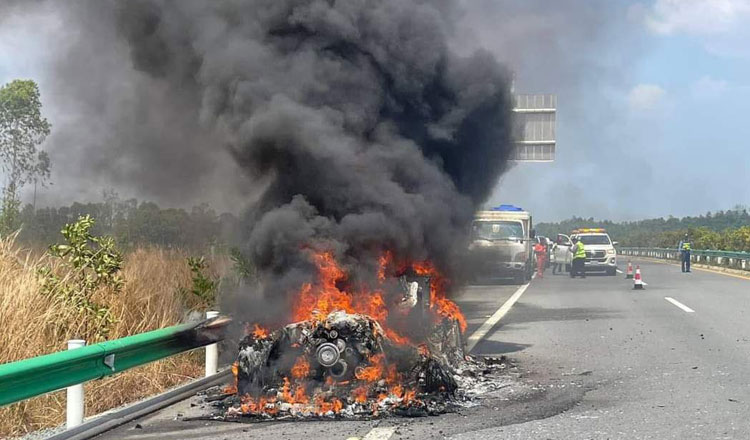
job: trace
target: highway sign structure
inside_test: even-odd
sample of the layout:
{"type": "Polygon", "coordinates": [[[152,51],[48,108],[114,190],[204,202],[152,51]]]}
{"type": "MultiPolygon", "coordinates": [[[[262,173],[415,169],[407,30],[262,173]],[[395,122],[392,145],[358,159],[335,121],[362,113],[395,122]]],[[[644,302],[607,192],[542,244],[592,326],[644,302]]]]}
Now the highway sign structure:
{"type": "Polygon", "coordinates": [[[557,96],[553,94],[515,94],[514,103],[516,147],[511,160],[526,162],[551,162],[555,160],[556,140],[556,122],[557,96]]]}

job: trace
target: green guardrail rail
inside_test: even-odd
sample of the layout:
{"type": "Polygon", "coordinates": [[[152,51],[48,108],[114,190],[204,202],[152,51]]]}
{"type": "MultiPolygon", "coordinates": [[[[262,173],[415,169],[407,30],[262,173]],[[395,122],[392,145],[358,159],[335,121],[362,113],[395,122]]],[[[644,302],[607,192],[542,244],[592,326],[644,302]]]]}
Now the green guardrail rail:
{"type": "Polygon", "coordinates": [[[197,323],[179,325],[66,351],[59,352],[0,365],[0,406],[5,405],[77,384],[115,374],[131,368],[217,342],[222,339],[223,326],[228,319],[221,317],[197,323]]]}
{"type": "MultiPolygon", "coordinates": [[[[750,252],[725,251],[717,250],[707,250],[691,249],[691,255],[700,256],[724,258],[730,258],[742,260],[750,260],[750,252]]],[[[618,250],[622,252],[648,252],[665,253],[667,252],[679,255],[679,249],[661,248],[632,247],[618,247],[618,250]]]]}

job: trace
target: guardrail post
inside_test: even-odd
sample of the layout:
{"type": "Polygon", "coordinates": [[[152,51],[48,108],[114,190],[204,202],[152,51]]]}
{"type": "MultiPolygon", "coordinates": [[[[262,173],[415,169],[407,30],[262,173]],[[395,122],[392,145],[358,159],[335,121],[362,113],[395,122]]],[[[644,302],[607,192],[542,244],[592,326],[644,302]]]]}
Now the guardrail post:
{"type": "MultiPolygon", "coordinates": [[[[82,424],[84,419],[84,391],[83,384],[79,384],[67,387],[66,402],[66,429],[71,429],[82,424]]],[[[86,344],[86,340],[76,339],[68,340],[68,350],[71,350],[84,347],[86,344]]]]}
{"type": "MultiPolygon", "coordinates": [[[[208,377],[216,374],[218,370],[218,346],[216,342],[205,347],[205,376],[208,377]]],[[[219,311],[206,311],[206,318],[211,319],[219,316],[219,311]]]]}

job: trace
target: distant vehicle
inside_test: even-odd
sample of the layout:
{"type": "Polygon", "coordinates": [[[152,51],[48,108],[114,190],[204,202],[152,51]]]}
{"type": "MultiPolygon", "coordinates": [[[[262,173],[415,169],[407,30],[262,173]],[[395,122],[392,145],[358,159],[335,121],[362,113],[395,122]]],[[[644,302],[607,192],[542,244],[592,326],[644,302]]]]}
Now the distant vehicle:
{"type": "Polygon", "coordinates": [[[604,228],[584,228],[572,231],[571,238],[576,237],[583,242],[586,254],[585,267],[585,271],[605,271],[608,275],[612,276],[616,275],[617,262],[617,258],[615,246],[618,242],[613,242],[604,228]]]}
{"type": "Polygon", "coordinates": [[[521,208],[510,205],[501,205],[490,210],[477,212],[472,224],[471,241],[469,248],[469,256],[471,268],[476,277],[503,278],[511,277],[518,283],[523,283],[531,278],[534,268],[532,247],[535,234],[532,228],[532,215],[521,208]]]}

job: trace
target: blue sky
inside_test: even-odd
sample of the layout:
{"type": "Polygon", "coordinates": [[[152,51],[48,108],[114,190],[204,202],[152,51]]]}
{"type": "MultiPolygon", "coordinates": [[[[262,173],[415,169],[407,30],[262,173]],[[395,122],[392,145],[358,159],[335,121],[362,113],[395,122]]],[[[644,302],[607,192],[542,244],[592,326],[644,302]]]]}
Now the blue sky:
{"type": "MultiPolygon", "coordinates": [[[[502,177],[488,204],[515,203],[533,211],[537,220],[554,220],[576,216],[618,219],[690,215],[731,208],[737,204],[750,204],[750,162],[747,151],[750,134],[750,43],[750,0],[554,0],[462,0],[467,12],[457,24],[455,46],[459,51],[477,47],[489,49],[515,72],[517,89],[522,92],[559,94],[557,160],[553,163],[518,164],[502,177]]],[[[29,12],[18,12],[0,18],[0,84],[15,78],[35,78],[41,85],[45,109],[54,126],[65,126],[70,116],[65,99],[55,88],[53,63],[76,41],[75,31],[67,28],[50,1],[29,12]]],[[[53,173],[54,186],[43,193],[41,199],[49,203],[79,199],[98,199],[106,180],[91,184],[66,167],[57,167],[53,173]]],[[[54,163],[65,163],[67,154],[47,145],[54,163]]],[[[124,196],[140,196],[136,188],[118,188],[124,196]]]]}
{"type": "Polygon", "coordinates": [[[510,201],[524,206],[536,214],[538,220],[552,220],[573,216],[624,219],[674,215],[679,216],[731,208],[736,204],[750,204],[750,163],[747,153],[750,125],[746,122],[750,103],[750,45],[744,47],[748,31],[742,27],[750,16],[750,2],[725,0],[661,0],[654,2],[609,3],[621,13],[609,16],[605,25],[616,30],[599,37],[605,41],[591,50],[606,50],[603,60],[591,60],[580,72],[581,84],[570,84],[557,91],[552,84],[545,84],[549,89],[541,90],[534,84],[525,84],[534,92],[548,91],[560,94],[558,122],[558,160],[551,164],[519,164],[504,177],[489,203],[510,201]]]}

